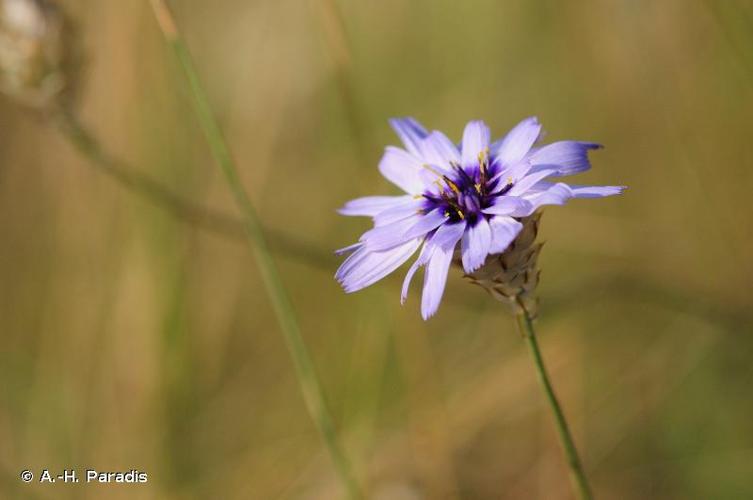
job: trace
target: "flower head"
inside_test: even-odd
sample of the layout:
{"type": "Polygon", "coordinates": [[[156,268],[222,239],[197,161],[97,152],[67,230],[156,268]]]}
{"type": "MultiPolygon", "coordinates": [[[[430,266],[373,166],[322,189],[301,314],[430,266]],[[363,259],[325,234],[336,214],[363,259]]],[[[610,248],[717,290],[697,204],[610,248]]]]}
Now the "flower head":
{"type": "Polygon", "coordinates": [[[621,193],[624,188],[619,186],[578,186],[546,180],[589,170],[588,151],[602,147],[594,142],[562,141],[534,148],[542,133],[538,120],[534,117],[523,120],[499,141],[491,142],[489,128],[481,121],[470,121],[465,128],[461,144],[457,146],[440,131],[428,131],[413,118],[392,119],[390,123],[404,144],[404,149],[388,146],[379,164],[381,174],[407,194],[397,196],[370,196],[349,201],[339,212],[345,215],[372,217],[375,226],[363,234],[357,243],[337,252],[350,253],[335,275],[347,293],[363,289],[394,271],[420,249],[418,257],[408,270],[403,286],[401,301],[406,299],[411,280],[419,267],[426,267],[421,308],[423,318],[427,319],[436,312],[443,294],[449,268],[459,243],[459,257],[465,273],[470,275],[483,266],[489,255],[501,254],[509,248],[523,228],[522,222],[543,205],[561,205],[572,198],[603,197],[621,193]]]}
{"type": "Polygon", "coordinates": [[[71,82],[77,61],[73,43],[72,27],[68,19],[55,3],[47,0],[0,0],[0,91],[23,103],[34,107],[43,108],[53,104],[71,91],[71,82]]]}

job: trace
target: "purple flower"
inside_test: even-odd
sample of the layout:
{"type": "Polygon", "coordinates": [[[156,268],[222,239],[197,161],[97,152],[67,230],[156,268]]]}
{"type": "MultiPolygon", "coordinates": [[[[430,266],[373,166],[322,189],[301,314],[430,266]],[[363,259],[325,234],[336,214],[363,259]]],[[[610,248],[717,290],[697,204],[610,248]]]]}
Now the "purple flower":
{"type": "Polygon", "coordinates": [[[592,198],[620,194],[624,188],[620,186],[579,186],[545,180],[589,170],[588,150],[601,148],[598,144],[575,141],[562,141],[534,148],[542,133],[541,126],[535,116],[522,121],[501,140],[491,143],[489,129],[481,120],[467,123],[459,148],[440,131],[429,132],[413,118],[394,119],[390,122],[406,149],[388,146],[379,164],[381,174],[404,191],[405,195],[362,197],[349,202],[339,211],[344,215],[373,217],[374,227],[362,235],[358,243],[342,249],[337,253],[350,253],[334,276],[348,293],[363,289],[394,271],[420,249],[418,257],[409,269],[403,283],[401,301],[405,301],[411,280],[418,269],[425,266],[421,312],[425,320],[437,311],[443,294],[450,265],[458,242],[463,269],[470,274],[483,265],[488,255],[504,252],[522,229],[520,218],[528,216],[544,205],[561,205],[572,198],[592,198]]]}

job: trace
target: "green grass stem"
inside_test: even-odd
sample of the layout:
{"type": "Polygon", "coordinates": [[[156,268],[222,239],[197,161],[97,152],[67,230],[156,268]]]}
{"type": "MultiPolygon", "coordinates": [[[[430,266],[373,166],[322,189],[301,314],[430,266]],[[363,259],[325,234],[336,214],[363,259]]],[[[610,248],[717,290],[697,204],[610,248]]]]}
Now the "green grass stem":
{"type": "Polygon", "coordinates": [[[198,120],[213,154],[223,173],[237,206],[241,213],[246,233],[266,289],[294,364],[296,375],[301,388],[307,409],[326,445],[338,475],[350,499],[361,498],[360,492],[348,461],[338,441],[333,421],[325,401],[323,390],[315,372],[311,357],[302,337],[295,313],[269,249],[257,212],[243,186],[233,159],[210,105],[205,91],[199,80],[198,75],[188,50],[178,30],[169,8],[163,0],[152,0],[152,6],[162,33],[173,52],[188,82],[198,120]]]}

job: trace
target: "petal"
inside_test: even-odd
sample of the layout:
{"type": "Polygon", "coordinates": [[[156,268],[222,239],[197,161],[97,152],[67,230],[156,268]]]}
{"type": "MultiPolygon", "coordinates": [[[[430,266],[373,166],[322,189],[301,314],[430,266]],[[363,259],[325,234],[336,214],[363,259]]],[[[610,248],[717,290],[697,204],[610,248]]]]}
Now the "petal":
{"type": "Polygon", "coordinates": [[[389,120],[390,124],[400,138],[407,150],[415,156],[420,157],[420,143],[423,138],[427,136],[427,132],[423,126],[418,121],[411,117],[395,118],[389,120]]]}
{"type": "Polygon", "coordinates": [[[444,224],[436,230],[432,238],[432,244],[438,246],[454,250],[454,247],[463,235],[467,225],[466,221],[459,221],[461,222],[444,224]]]}
{"type": "Polygon", "coordinates": [[[488,223],[484,217],[480,217],[475,226],[469,227],[462,236],[462,261],[463,267],[466,273],[470,273],[474,271],[484,264],[487,255],[488,255],[491,242],[491,231],[488,223]]]}
{"type": "Polygon", "coordinates": [[[498,192],[506,187],[510,183],[515,183],[524,177],[531,169],[531,164],[527,161],[521,161],[509,167],[504,167],[489,181],[492,182],[498,180],[500,180],[492,192],[498,192]]]}
{"type": "Polygon", "coordinates": [[[365,232],[359,239],[369,251],[382,251],[406,242],[408,239],[403,237],[406,231],[419,221],[422,216],[416,215],[388,224],[377,226],[365,232]]]}
{"type": "Polygon", "coordinates": [[[385,178],[408,193],[413,194],[420,194],[424,188],[424,183],[419,173],[423,170],[422,164],[418,158],[399,148],[388,146],[379,164],[379,170],[385,178]]]}
{"type": "Polygon", "coordinates": [[[554,169],[543,169],[536,172],[530,173],[516,182],[507,194],[511,196],[519,196],[525,194],[529,189],[540,181],[554,174],[557,171],[554,169]]]}
{"type": "Polygon", "coordinates": [[[535,184],[534,188],[545,188],[527,196],[526,199],[536,208],[545,205],[562,205],[572,198],[595,198],[615,195],[620,194],[624,191],[625,186],[571,186],[564,183],[551,184],[543,182],[535,184]]]}
{"type": "Polygon", "coordinates": [[[504,252],[510,244],[517,236],[524,225],[510,217],[497,216],[499,217],[494,217],[489,220],[489,225],[491,229],[492,237],[492,241],[489,250],[490,255],[504,252]]]}
{"type": "Polygon", "coordinates": [[[603,197],[621,194],[626,188],[625,186],[570,186],[571,189],[575,198],[594,198],[603,197]]]}
{"type": "Polygon", "coordinates": [[[442,298],[446,283],[448,272],[453,256],[453,250],[437,247],[427,265],[424,280],[422,298],[421,311],[423,319],[427,320],[436,313],[442,298]]]}
{"type": "Polygon", "coordinates": [[[560,176],[573,175],[587,170],[591,167],[588,158],[588,151],[601,148],[601,145],[594,143],[574,141],[560,141],[545,146],[532,153],[529,159],[536,169],[547,168],[556,168],[557,172],[553,175],[560,176]]]}
{"type": "Polygon", "coordinates": [[[493,215],[506,215],[518,217],[521,217],[529,215],[533,212],[533,207],[530,202],[522,198],[511,196],[501,196],[496,198],[492,206],[482,210],[483,213],[493,215]]]}
{"type": "Polygon", "coordinates": [[[417,214],[420,209],[424,206],[425,200],[423,199],[416,199],[411,196],[406,196],[407,200],[397,204],[377,213],[374,217],[374,222],[375,226],[387,225],[417,214]]]}
{"type": "MultiPolygon", "coordinates": [[[[493,142],[490,146],[490,150],[495,159],[498,152],[504,141],[505,137],[503,137],[493,142]]],[[[541,126],[538,136],[535,141],[534,144],[529,151],[529,155],[533,153],[536,149],[535,144],[541,141],[546,135],[546,131],[541,126]]]]}
{"type": "Polygon", "coordinates": [[[419,268],[425,264],[431,256],[435,247],[426,242],[424,245],[416,261],[410,267],[404,279],[401,291],[401,304],[403,304],[407,298],[410,285],[413,277],[419,268]]]}
{"type": "Polygon", "coordinates": [[[545,181],[541,181],[529,187],[526,193],[522,196],[526,199],[530,199],[530,196],[536,194],[546,191],[556,184],[545,181]]]}
{"type": "Polygon", "coordinates": [[[421,150],[422,158],[432,165],[440,166],[445,171],[449,172],[451,171],[443,167],[452,163],[460,163],[460,153],[456,145],[449,140],[446,135],[438,131],[432,131],[421,143],[421,150]]]}
{"type": "Polygon", "coordinates": [[[419,220],[402,234],[402,239],[406,240],[422,236],[443,224],[448,219],[441,209],[435,209],[425,215],[419,217],[419,220]]]}
{"type": "MultiPolygon", "coordinates": [[[[367,251],[363,247],[363,245],[359,245],[361,246],[353,253],[346,258],[335,273],[335,279],[339,282],[352,271],[353,268],[359,264],[366,255],[367,251]]],[[[352,248],[355,245],[351,245],[352,248]]]]}
{"type": "Polygon", "coordinates": [[[401,303],[405,301],[412,278],[418,268],[426,264],[433,254],[436,248],[440,248],[453,253],[457,243],[463,235],[466,225],[465,221],[451,224],[444,224],[438,228],[436,232],[428,239],[418,258],[408,271],[404,280],[401,298],[401,303]]]}
{"type": "Polygon", "coordinates": [[[536,117],[529,117],[518,124],[506,135],[495,154],[496,158],[502,165],[507,166],[512,165],[519,162],[529,151],[538,138],[541,131],[541,126],[536,117]]]}
{"type": "Polygon", "coordinates": [[[526,197],[535,208],[545,205],[563,205],[574,196],[571,189],[567,184],[561,183],[554,184],[544,183],[539,183],[533,187],[537,188],[540,186],[548,186],[543,190],[532,194],[526,197]]]}
{"type": "Polygon", "coordinates": [[[488,147],[490,138],[490,132],[488,126],[482,121],[471,121],[466,126],[464,130],[462,142],[462,165],[467,167],[478,165],[479,161],[479,154],[488,147]]]}
{"type": "Polygon", "coordinates": [[[353,251],[361,247],[363,244],[362,242],[358,242],[356,243],[348,246],[335,250],[335,255],[341,255],[352,252],[353,251]]]}
{"type": "Polygon", "coordinates": [[[370,251],[365,247],[360,248],[343,263],[335,276],[348,294],[362,289],[376,282],[392,272],[414,254],[416,250],[421,243],[421,239],[414,239],[388,250],[375,252],[370,251]]]}
{"type": "Polygon", "coordinates": [[[444,183],[443,176],[448,176],[452,177],[454,174],[447,169],[434,164],[424,164],[422,170],[419,175],[419,177],[424,184],[424,188],[421,194],[428,192],[437,195],[442,191],[444,183]]]}
{"type": "Polygon", "coordinates": [[[432,316],[437,310],[441,301],[446,283],[448,271],[453,258],[456,244],[464,234],[465,223],[443,225],[435,234],[430,244],[434,247],[426,268],[424,279],[421,310],[424,321],[432,316]]]}
{"type": "Polygon", "coordinates": [[[367,196],[348,201],[343,207],[338,210],[339,214],[350,216],[374,216],[383,211],[410,201],[414,199],[410,196],[367,196]]]}

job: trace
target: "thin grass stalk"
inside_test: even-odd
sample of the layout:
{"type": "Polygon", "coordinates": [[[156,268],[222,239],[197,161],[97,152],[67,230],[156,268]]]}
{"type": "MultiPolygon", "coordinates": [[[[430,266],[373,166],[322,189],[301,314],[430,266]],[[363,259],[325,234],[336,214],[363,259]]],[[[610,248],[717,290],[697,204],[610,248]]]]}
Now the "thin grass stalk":
{"type": "Polygon", "coordinates": [[[307,409],[326,445],[338,475],[349,498],[358,499],[361,495],[350,466],[338,441],[333,421],[325,401],[323,390],[315,372],[311,357],[303,340],[295,313],[271,254],[258,216],[240,180],[236,166],[201,84],[189,53],[168,7],[163,0],[150,0],[160,28],[168,44],[171,48],[188,82],[198,120],[214,156],[222,171],[242,216],[248,239],[292,359],[307,409]]]}
{"type": "MultiPolygon", "coordinates": [[[[244,223],[240,218],[214,210],[184,197],[153,177],[127,164],[104,149],[101,143],[72,110],[62,107],[53,114],[54,121],[62,136],[87,160],[92,167],[104,173],[122,187],[164,210],[179,221],[200,229],[208,231],[227,238],[243,240],[247,237],[244,223]]],[[[263,228],[273,248],[283,254],[305,262],[315,267],[329,270],[335,261],[332,254],[312,244],[272,228],[263,228]]]]}
{"type": "Polygon", "coordinates": [[[320,28],[324,37],[326,51],[331,58],[334,68],[334,74],[338,92],[340,96],[347,122],[351,131],[359,160],[368,162],[366,131],[364,127],[363,112],[359,105],[354,87],[352,73],[352,50],[342,14],[336,0],[312,0],[312,6],[318,15],[320,28]]]}

